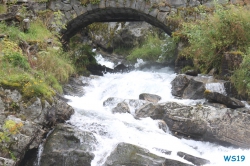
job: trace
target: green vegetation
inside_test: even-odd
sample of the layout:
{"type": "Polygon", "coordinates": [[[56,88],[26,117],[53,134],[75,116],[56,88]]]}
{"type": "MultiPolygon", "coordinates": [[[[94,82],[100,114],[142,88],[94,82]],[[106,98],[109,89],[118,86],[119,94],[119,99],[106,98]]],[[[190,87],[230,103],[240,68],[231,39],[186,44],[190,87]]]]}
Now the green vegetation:
{"type": "Polygon", "coordinates": [[[193,60],[194,68],[199,69],[202,73],[206,73],[213,68],[215,68],[220,71],[222,56],[225,52],[235,53],[239,53],[243,55],[243,62],[239,68],[235,70],[231,80],[233,82],[240,93],[246,93],[250,94],[250,80],[248,80],[249,75],[248,71],[249,71],[248,65],[250,61],[250,54],[249,50],[250,44],[250,18],[249,16],[250,12],[248,7],[236,6],[232,5],[222,6],[217,4],[213,13],[209,14],[203,15],[202,19],[191,21],[182,22],[179,26],[180,30],[174,33],[173,34],[174,39],[180,40],[184,42],[188,42],[187,47],[183,49],[179,55],[193,60]]]}
{"type": "Polygon", "coordinates": [[[1,41],[0,42],[0,54],[2,55],[0,58],[0,85],[4,87],[14,89],[18,89],[22,94],[25,99],[29,99],[35,97],[39,97],[48,101],[52,101],[52,97],[56,94],[56,92],[62,93],[62,84],[66,82],[70,75],[74,73],[74,66],[69,58],[61,49],[61,45],[59,41],[55,36],[55,34],[51,33],[40,20],[35,20],[37,21],[31,22],[30,30],[26,33],[22,32],[18,27],[12,25],[8,25],[2,21],[0,24],[0,28],[3,34],[6,34],[10,37],[1,41]],[[49,39],[54,42],[49,44],[47,41],[49,39]],[[27,49],[31,47],[35,48],[32,51],[27,49]]]}
{"type": "Polygon", "coordinates": [[[0,14],[6,13],[7,11],[7,6],[4,4],[0,4],[0,14]]]}
{"type": "Polygon", "coordinates": [[[100,0],[80,0],[80,1],[82,5],[87,6],[88,4],[92,4],[95,5],[100,3],[100,0]]]}
{"type": "Polygon", "coordinates": [[[234,71],[234,73],[231,78],[231,80],[234,84],[237,89],[238,89],[239,93],[244,95],[246,94],[250,95],[250,62],[250,47],[249,47],[244,56],[243,54],[243,61],[238,69],[234,71]]]}
{"type": "Polygon", "coordinates": [[[20,123],[16,123],[16,122],[12,120],[9,120],[5,121],[5,122],[3,126],[0,130],[0,149],[3,153],[4,152],[8,153],[13,160],[17,160],[16,159],[14,155],[9,149],[11,136],[17,134],[19,132],[23,125],[20,121],[20,123]]]}
{"type": "Polygon", "coordinates": [[[182,51],[181,55],[192,58],[195,66],[205,73],[210,69],[214,67],[220,70],[220,64],[223,53],[227,51],[237,51],[246,52],[247,47],[250,46],[250,28],[249,24],[250,18],[246,13],[250,13],[247,8],[232,6],[223,7],[217,4],[215,11],[213,15],[209,16],[205,19],[193,22],[188,23],[184,23],[182,27],[181,34],[188,38],[189,46],[182,51]]]}
{"type": "Polygon", "coordinates": [[[149,61],[163,61],[169,58],[173,57],[176,47],[176,45],[172,40],[170,37],[166,37],[163,41],[158,35],[148,35],[145,41],[138,47],[132,50],[130,54],[127,58],[128,60],[132,61],[136,61],[137,58],[149,61]]]}
{"type": "Polygon", "coordinates": [[[75,67],[76,71],[76,73],[83,75],[89,75],[89,73],[86,68],[87,65],[96,64],[97,64],[96,59],[93,57],[96,55],[93,51],[92,53],[92,48],[88,45],[83,45],[81,42],[81,41],[80,37],[76,35],[77,36],[72,37],[70,41],[70,47],[71,49],[69,53],[69,56],[71,60],[75,67]]]}

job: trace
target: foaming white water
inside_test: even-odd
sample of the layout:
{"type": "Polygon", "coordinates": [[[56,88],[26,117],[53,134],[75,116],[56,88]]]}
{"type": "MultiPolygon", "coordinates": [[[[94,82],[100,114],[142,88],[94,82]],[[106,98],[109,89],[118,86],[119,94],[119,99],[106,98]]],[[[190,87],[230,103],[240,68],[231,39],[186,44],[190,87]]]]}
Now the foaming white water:
{"type": "Polygon", "coordinates": [[[176,138],[169,133],[163,132],[158,126],[158,121],[153,120],[150,118],[146,118],[139,120],[134,119],[133,115],[127,113],[125,114],[112,114],[110,107],[103,107],[103,101],[110,97],[115,97],[127,99],[138,99],[140,93],[148,93],[157,94],[163,98],[160,102],[169,101],[175,101],[187,104],[192,104],[198,101],[186,100],[176,100],[171,94],[171,87],[170,82],[177,76],[168,67],[161,70],[152,72],[148,71],[133,71],[129,73],[118,74],[105,74],[104,77],[94,77],[90,79],[88,87],[84,87],[86,94],[82,97],[76,97],[66,96],[72,100],[69,104],[73,106],[76,112],[71,118],[69,122],[80,129],[93,132],[97,139],[98,143],[96,151],[94,152],[95,156],[94,160],[92,162],[92,166],[102,166],[108,156],[118,143],[125,142],[137,145],[147,149],[151,152],[163,157],[175,159],[184,162],[189,163],[186,161],[175,154],[179,151],[207,159],[211,161],[211,166],[246,166],[250,165],[250,150],[235,149],[222,147],[211,143],[181,139],[176,138]],[[224,161],[224,155],[245,155],[246,158],[244,162],[230,163],[224,161]],[[163,149],[173,151],[170,156],[157,151],[157,149],[163,149]]]}
{"type": "Polygon", "coordinates": [[[206,85],[206,89],[212,91],[212,92],[216,92],[226,95],[226,93],[225,88],[223,83],[207,83],[206,85]]]}
{"type": "Polygon", "coordinates": [[[113,68],[112,69],[114,68],[114,63],[113,63],[109,61],[108,61],[104,58],[103,57],[101,54],[99,54],[95,56],[95,58],[98,62],[99,64],[104,65],[109,68],[113,68]]]}

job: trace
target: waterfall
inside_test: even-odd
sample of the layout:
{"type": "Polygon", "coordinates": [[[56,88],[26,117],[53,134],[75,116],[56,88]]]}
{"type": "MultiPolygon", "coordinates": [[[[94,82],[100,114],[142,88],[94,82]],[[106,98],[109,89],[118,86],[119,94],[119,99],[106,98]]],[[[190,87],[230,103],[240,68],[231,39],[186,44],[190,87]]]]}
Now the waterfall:
{"type": "Polygon", "coordinates": [[[225,89],[224,84],[219,82],[217,83],[206,83],[206,89],[212,91],[212,92],[216,92],[220,93],[224,95],[227,95],[225,89]]]}
{"type": "MultiPolygon", "coordinates": [[[[84,87],[86,94],[81,97],[65,96],[72,101],[68,103],[75,108],[75,113],[68,122],[79,129],[85,131],[93,132],[98,142],[96,151],[94,151],[95,157],[90,165],[95,166],[102,166],[109,155],[118,143],[123,142],[134,144],[147,149],[151,152],[157,155],[181,161],[186,162],[183,158],[177,156],[176,152],[180,151],[199,157],[210,160],[211,162],[210,166],[223,166],[225,165],[240,166],[247,163],[225,163],[223,156],[226,155],[243,155],[250,157],[250,150],[237,149],[228,147],[223,147],[216,144],[206,142],[183,139],[180,139],[174,136],[169,132],[166,133],[158,128],[158,121],[149,118],[145,118],[138,120],[133,117],[133,113],[113,114],[110,106],[103,107],[103,101],[110,97],[115,97],[123,99],[139,99],[139,94],[144,93],[149,93],[158,95],[163,98],[159,102],[174,101],[191,105],[202,101],[198,100],[183,100],[175,99],[171,94],[171,86],[170,82],[175,78],[176,75],[170,68],[166,67],[159,70],[149,71],[141,71],[137,70],[127,73],[118,73],[112,74],[108,73],[101,77],[93,77],[89,78],[88,86],[84,87]],[[156,150],[158,149],[163,149],[172,151],[172,155],[168,155],[156,150]]],[[[207,84],[207,89],[221,93],[225,93],[223,85],[218,83],[207,84]]],[[[111,63],[102,58],[99,57],[98,62],[104,65],[111,63]]],[[[138,63],[142,63],[141,59],[138,63]]]]}

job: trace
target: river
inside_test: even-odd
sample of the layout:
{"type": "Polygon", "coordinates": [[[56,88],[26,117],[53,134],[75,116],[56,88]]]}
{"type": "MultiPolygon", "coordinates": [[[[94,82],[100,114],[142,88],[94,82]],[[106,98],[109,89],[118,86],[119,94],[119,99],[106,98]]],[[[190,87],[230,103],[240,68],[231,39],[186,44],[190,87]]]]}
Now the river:
{"type": "MultiPolygon", "coordinates": [[[[151,152],[163,157],[177,160],[188,163],[190,163],[176,155],[177,151],[181,151],[192,155],[210,160],[211,162],[210,166],[250,166],[250,150],[246,150],[220,146],[220,145],[207,142],[196,141],[184,139],[180,139],[174,136],[169,132],[162,131],[158,126],[158,121],[147,118],[136,120],[133,116],[134,112],[134,108],[131,107],[131,114],[127,113],[121,114],[112,114],[111,107],[103,107],[103,101],[110,97],[114,97],[126,99],[139,99],[139,94],[146,93],[157,94],[163,98],[159,102],[174,101],[191,105],[200,102],[204,102],[204,100],[183,100],[175,99],[171,94],[171,86],[170,82],[175,78],[176,74],[170,68],[166,67],[157,70],[153,68],[142,71],[137,70],[127,73],[106,74],[102,77],[94,76],[82,78],[83,82],[88,83],[88,86],[84,87],[85,91],[85,95],[82,97],[65,96],[72,101],[68,103],[75,108],[75,113],[68,122],[80,129],[93,132],[97,139],[98,143],[96,146],[95,157],[91,164],[93,166],[102,166],[108,156],[118,143],[125,142],[137,145],[147,149],[151,152]],[[226,155],[245,155],[245,162],[225,162],[224,157],[226,155]],[[156,150],[157,148],[172,151],[172,155],[166,155],[156,150]]],[[[97,59],[99,63],[112,68],[114,64],[106,60],[99,55],[97,59]]]]}

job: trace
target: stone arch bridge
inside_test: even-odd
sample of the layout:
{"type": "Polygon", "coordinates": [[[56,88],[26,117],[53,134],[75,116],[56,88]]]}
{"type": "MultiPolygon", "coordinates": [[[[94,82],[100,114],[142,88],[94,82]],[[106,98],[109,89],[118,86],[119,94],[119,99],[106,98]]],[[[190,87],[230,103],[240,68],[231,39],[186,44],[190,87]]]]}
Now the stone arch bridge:
{"type": "Polygon", "coordinates": [[[73,36],[82,28],[87,26],[92,23],[97,22],[107,22],[130,21],[145,21],[151,24],[164,30],[167,34],[171,35],[173,28],[168,22],[168,17],[172,14],[176,13],[178,8],[192,7],[197,6],[203,4],[207,4],[212,3],[213,0],[53,0],[46,3],[44,7],[53,11],[57,11],[60,10],[63,14],[66,25],[66,29],[62,31],[62,41],[67,42],[73,36]]]}

